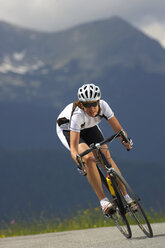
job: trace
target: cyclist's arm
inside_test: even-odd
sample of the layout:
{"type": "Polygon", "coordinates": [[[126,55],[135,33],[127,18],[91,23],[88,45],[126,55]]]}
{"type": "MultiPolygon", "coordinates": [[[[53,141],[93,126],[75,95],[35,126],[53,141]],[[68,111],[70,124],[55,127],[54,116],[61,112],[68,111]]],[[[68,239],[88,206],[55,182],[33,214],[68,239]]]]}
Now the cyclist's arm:
{"type": "MultiPolygon", "coordinates": [[[[114,131],[116,133],[117,133],[122,129],[123,129],[119,122],[115,116],[113,116],[113,117],[108,120],[108,121],[110,125],[114,131]]],[[[131,144],[129,143],[127,143],[124,141],[123,140],[120,136],[119,138],[122,143],[123,143],[126,148],[126,149],[130,150],[131,148],[131,144]]],[[[124,131],[126,137],[127,137],[127,133],[124,131]]]]}
{"type": "Polygon", "coordinates": [[[115,116],[113,116],[113,117],[108,120],[108,121],[110,125],[116,134],[117,133],[122,129],[122,127],[119,122],[115,116]]]}
{"type": "Polygon", "coordinates": [[[73,159],[76,163],[77,165],[78,163],[76,159],[76,155],[78,154],[78,148],[80,136],[80,133],[78,132],[70,131],[70,149],[71,155],[73,159]]]}

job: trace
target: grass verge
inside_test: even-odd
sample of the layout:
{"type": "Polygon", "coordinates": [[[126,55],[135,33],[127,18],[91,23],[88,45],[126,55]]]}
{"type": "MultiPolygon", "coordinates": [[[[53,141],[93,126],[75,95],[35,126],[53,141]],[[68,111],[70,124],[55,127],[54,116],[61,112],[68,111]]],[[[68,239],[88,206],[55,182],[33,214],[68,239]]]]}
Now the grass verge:
{"type": "MultiPolygon", "coordinates": [[[[38,219],[34,217],[30,220],[13,219],[8,222],[1,221],[0,230],[0,236],[1,238],[14,236],[27,235],[55,232],[84,229],[89,228],[106,227],[110,226],[114,226],[114,223],[110,220],[105,218],[99,208],[90,208],[88,209],[79,211],[72,216],[67,218],[63,218],[58,216],[47,217],[42,213],[38,219]]],[[[147,216],[150,222],[150,223],[154,223],[165,222],[165,213],[161,211],[157,212],[153,210],[147,211],[147,216]]],[[[134,223],[129,222],[133,225],[134,223]]]]}

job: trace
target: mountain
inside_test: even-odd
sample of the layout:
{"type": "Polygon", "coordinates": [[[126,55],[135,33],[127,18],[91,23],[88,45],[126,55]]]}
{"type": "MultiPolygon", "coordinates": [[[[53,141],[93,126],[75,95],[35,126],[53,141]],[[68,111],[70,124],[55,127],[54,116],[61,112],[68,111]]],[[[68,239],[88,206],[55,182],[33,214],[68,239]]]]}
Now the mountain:
{"type": "MultiPolygon", "coordinates": [[[[58,114],[65,105],[77,99],[77,90],[83,83],[90,82],[95,82],[101,87],[103,99],[109,102],[117,117],[134,141],[135,150],[129,153],[130,159],[135,159],[151,161],[165,161],[165,156],[163,151],[165,134],[163,133],[165,119],[164,115],[165,69],[165,51],[156,40],[150,38],[145,35],[139,30],[120,18],[116,17],[108,19],[84,24],[60,32],[50,33],[39,32],[22,28],[2,22],[0,22],[0,103],[1,120],[0,146],[6,148],[36,148],[40,147],[51,148],[60,146],[62,149],[54,130],[54,125],[58,114]]],[[[105,131],[105,136],[112,135],[112,130],[108,128],[107,124],[103,123],[101,126],[105,131]]],[[[113,149],[116,155],[120,149],[120,157],[129,156],[119,147],[113,149]]]]}
{"type": "MultiPolygon", "coordinates": [[[[110,104],[115,114],[134,142],[134,148],[128,153],[118,140],[114,141],[110,147],[112,156],[119,166],[122,172],[136,191],[144,200],[145,206],[164,209],[164,199],[160,193],[164,183],[164,163],[165,159],[164,146],[165,135],[164,130],[165,117],[164,112],[165,101],[164,97],[165,91],[165,51],[157,41],[146,36],[142,32],[120,18],[114,18],[88,23],[59,32],[47,33],[22,28],[0,21],[0,153],[0,187],[3,193],[1,199],[0,209],[1,217],[8,216],[14,216],[17,211],[31,216],[33,212],[39,213],[43,210],[57,212],[61,210],[61,206],[65,205],[70,209],[86,207],[90,204],[97,206],[98,202],[91,188],[83,177],[79,178],[68,151],[65,151],[55,132],[55,123],[58,115],[65,105],[77,99],[77,89],[86,82],[94,82],[100,86],[103,98],[110,104]]],[[[106,138],[114,132],[108,126],[105,120],[100,125],[106,138]]]]}
{"type": "MultiPolygon", "coordinates": [[[[141,32],[119,18],[114,18],[106,20],[93,22],[88,24],[81,25],[68,30],[54,33],[44,33],[23,29],[4,23],[0,23],[0,32],[1,36],[0,47],[0,62],[1,95],[0,99],[13,99],[17,98],[17,101],[41,101],[58,106],[63,104],[62,98],[67,96],[67,91],[71,92],[75,87],[85,81],[97,81],[103,77],[107,72],[119,67],[131,71],[137,68],[147,73],[154,73],[165,74],[165,51],[158,42],[149,38],[141,32]]],[[[114,83],[112,78],[108,78],[107,82],[114,83]]],[[[68,96],[66,100],[70,100],[68,96]]]]}

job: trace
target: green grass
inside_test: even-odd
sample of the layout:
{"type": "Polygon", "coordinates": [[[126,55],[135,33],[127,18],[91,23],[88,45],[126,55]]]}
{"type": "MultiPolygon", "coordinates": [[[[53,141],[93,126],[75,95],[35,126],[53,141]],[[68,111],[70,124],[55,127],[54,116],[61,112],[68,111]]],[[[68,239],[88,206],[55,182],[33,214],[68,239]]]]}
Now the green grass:
{"type": "MultiPolygon", "coordinates": [[[[14,236],[27,235],[44,233],[57,232],[82,229],[91,228],[114,226],[112,221],[105,218],[99,208],[89,208],[89,209],[78,211],[74,216],[66,218],[58,217],[57,216],[47,217],[42,213],[39,218],[33,217],[31,221],[23,220],[19,219],[14,219],[9,222],[1,222],[0,233],[1,238],[5,237],[14,236]]],[[[150,223],[161,222],[165,222],[165,212],[157,212],[151,209],[147,214],[150,223]]],[[[130,224],[135,224],[130,220],[129,220],[130,224]]]]}

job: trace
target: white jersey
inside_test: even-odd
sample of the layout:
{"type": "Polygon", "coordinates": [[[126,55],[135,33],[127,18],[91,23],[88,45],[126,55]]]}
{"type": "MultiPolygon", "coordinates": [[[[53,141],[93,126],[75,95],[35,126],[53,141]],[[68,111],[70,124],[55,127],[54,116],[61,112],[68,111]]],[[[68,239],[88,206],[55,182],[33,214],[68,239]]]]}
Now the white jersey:
{"type": "Polygon", "coordinates": [[[100,111],[98,115],[94,117],[90,117],[83,109],[81,109],[77,106],[74,111],[72,115],[72,113],[73,103],[70,104],[65,107],[65,108],[60,114],[57,119],[64,118],[66,122],[60,125],[60,129],[65,130],[69,130],[77,132],[79,132],[84,129],[93,127],[94,126],[100,123],[100,122],[103,117],[107,119],[107,120],[111,119],[114,115],[114,114],[108,103],[103,100],[100,100],[100,111]]]}

